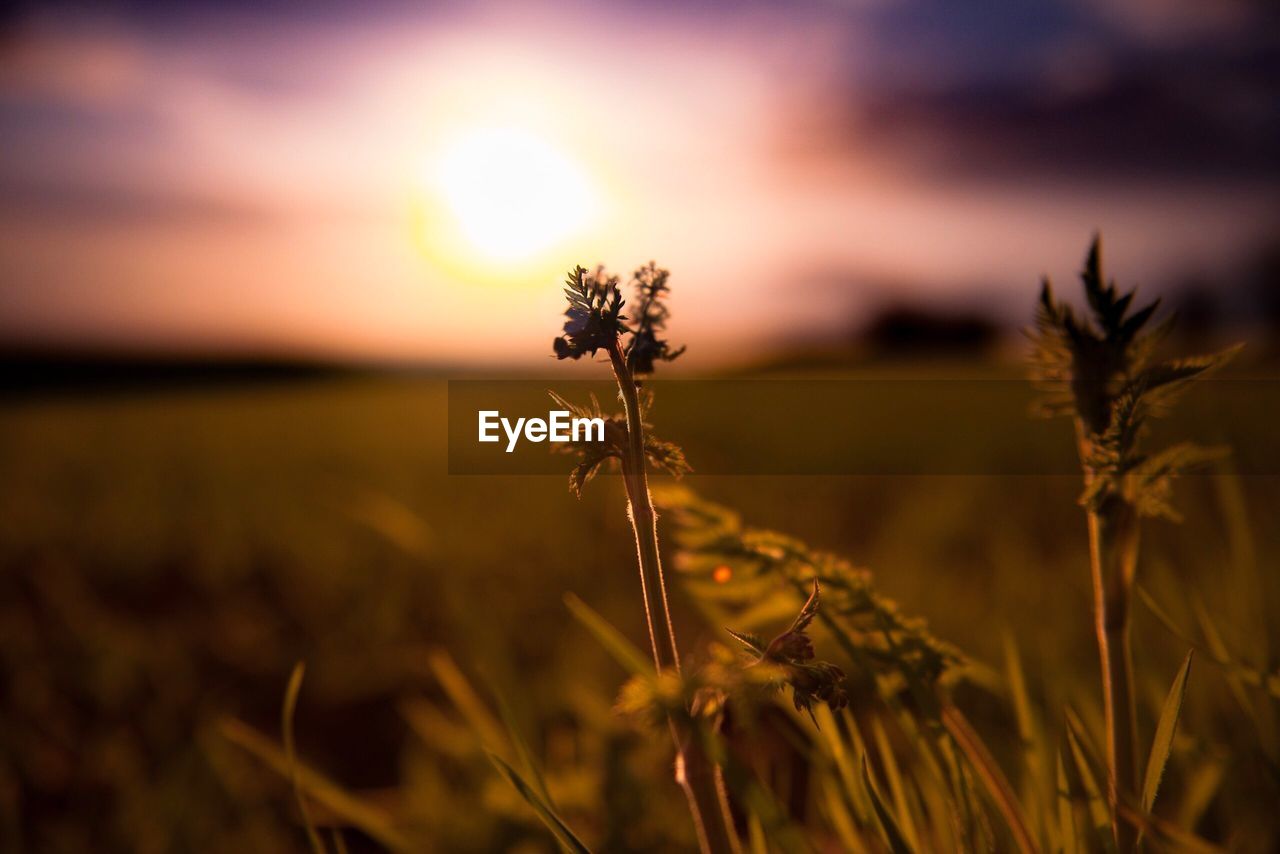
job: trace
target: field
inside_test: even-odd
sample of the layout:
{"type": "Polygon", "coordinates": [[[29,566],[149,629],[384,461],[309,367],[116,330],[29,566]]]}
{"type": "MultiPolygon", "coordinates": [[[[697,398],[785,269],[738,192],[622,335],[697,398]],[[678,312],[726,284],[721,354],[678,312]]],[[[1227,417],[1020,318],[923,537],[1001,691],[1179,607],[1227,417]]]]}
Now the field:
{"type": "MultiPolygon", "coordinates": [[[[565,606],[572,592],[643,648],[645,632],[622,482],[600,477],[577,501],[561,475],[511,477],[448,475],[446,382],[409,376],[373,376],[229,387],[10,400],[0,411],[0,830],[3,850],[235,851],[307,849],[288,780],[264,756],[279,743],[282,698],[295,662],[307,663],[294,721],[301,760],[361,799],[362,828],[327,784],[312,781],[311,811],[320,825],[340,824],[349,850],[373,850],[377,828],[440,851],[553,850],[553,838],[479,748],[502,740],[508,722],[524,735],[565,820],[596,850],[664,851],[693,845],[682,798],[669,773],[670,741],[651,737],[611,709],[626,674],[565,606]]],[[[1062,744],[1068,705],[1097,744],[1103,731],[1080,476],[1064,474],[691,475],[684,482],[708,499],[730,505],[750,524],[782,531],[871,569],[878,589],[976,662],[972,681],[955,689],[958,701],[1019,789],[1022,748],[1007,677],[1007,651],[1016,648],[1045,744],[1062,744]]],[[[1135,604],[1134,649],[1139,742],[1144,759],[1168,688],[1192,642],[1198,647],[1156,815],[1232,850],[1268,850],[1280,836],[1276,687],[1248,683],[1276,669],[1280,481],[1273,475],[1233,475],[1227,462],[1216,475],[1183,478],[1175,499],[1186,520],[1145,522],[1140,585],[1166,614],[1135,604]]],[[[962,444],[978,458],[997,460],[1010,451],[1072,456],[1068,425],[1029,419],[1020,403],[976,412],[962,444]]],[[[678,582],[671,590],[682,644],[690,651],[732,641],[678,582]]],[[[1263,395],[1238,399],[1227,437],[1263,454],[1274,423],[1273,399],[1263,395]]],[[[893,365],[893,376],[1008,378],[1022,371],[1016,364],[893,365]]],[[[755,448],[779,439],[778,421],[767,413],[722,413],[755,448]]],[[[906,735],[873,698],[854,693],[856,719],[894,743],[906,735]]],[[[816,634],[818,654],[856,671],[824,634],[816,634]]],[[[664,437],[682,441],[679,417],[665,423],[660,405],[653,418],[664,437]]],[[[1201,408],[1187,423],[1202,430],[1214,414],[1201,408]]],[[[684,448],[697,471],[700,446],[696,436],[684,448]]],[[[1002,851],[1009,841],[997,825],[988,838],[1002,851]]]]}

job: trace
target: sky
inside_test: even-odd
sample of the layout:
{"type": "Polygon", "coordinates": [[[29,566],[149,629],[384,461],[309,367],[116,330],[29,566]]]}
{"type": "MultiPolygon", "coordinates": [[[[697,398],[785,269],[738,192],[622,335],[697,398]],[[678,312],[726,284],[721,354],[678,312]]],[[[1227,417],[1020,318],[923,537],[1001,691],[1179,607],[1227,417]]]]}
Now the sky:
{"type": "Polygon", "coordinates": [[[796,343],[841,334],[878,305],[907,299],[941,307],[978,306],[1011,323],[1028,316],[1039,276],[1073,277],[1092,232],[1101,229],[1114,274],[1156,292],[1197,277],[1224,281],[1280,234],[1280,15],[1261,2],[1179,0],[860,0],[772,3],[188,3],[174,2],[12,5],[0,20],[0,341],[70,346],[492,363],[546,359],[563,304],[558,283],[569,266],[602,262],[623,274],[653,258],[672,271],[673,338],[694,343],[688,359],[725,359],[761,342],[796,343]]]}

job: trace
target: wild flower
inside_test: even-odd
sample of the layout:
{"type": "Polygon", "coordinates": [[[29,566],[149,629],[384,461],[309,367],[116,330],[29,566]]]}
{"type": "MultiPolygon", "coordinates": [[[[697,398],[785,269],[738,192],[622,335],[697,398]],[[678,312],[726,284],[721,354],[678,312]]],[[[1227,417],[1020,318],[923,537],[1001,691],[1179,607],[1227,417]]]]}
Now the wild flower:
{"type": "MultiPolygon", "coordinates": [[[[651,263],[632,276],[639,312],[632,323],[621,312],[623,302],[618,279],[599,266],[592,275],[579,265],[568,275],[565,292],[568,300],[563,335],[553,341],[556,357],[577,359],[604,350],[608,355],[623,407],[622,415],[607,418],[604,442],[586,443],[574,449],[582,456],[570,475],[570,486],[576,495],[606,461],[615,459],[622,471],[636,545],[643,601],[656,673],[655,685],[682,684],[680,657],[663,575],[657,532],[657,522],[648,485],[647,465],[651,462],[678,476],[689,468],[679,447],[649,437],[645,417],[651,407],[651,396],[642,393],[638,376],[651,373],[657,361],[669,361],[681,354],[658,335],[664,330],[668,313],[665,303],[668,273],[651,263]]],[[[708,752],[706,733],[692,713],[690,698],[687,713],[669,711],[667,715],[676,749],[676,778],[684,790],[703,852],[735,852],[739,849],[720,770],[708,752]]],[[[578,413],[586,411],[556,397],[562,406],[578,413]]],[[[593,414],[600,414],[599,402],[592,399],[593,414]]],[[[683,696],[679,692],[659,699],[683,696]]]]}
{"type": "Polygon", "coordinates": [[[623,301],[616,276],[609,276],[601,266],[592,274],[579,265],[567,276],[565,291],[569,304],[565,314],[564,333],[553,342],[555,354],[559,359],[571,358],[576,360],[584,355],[595,355],[599,349],[606,348],[628,329],[623,322],[625,318],[620,313],[623,301]]]}
{"type": "Polygon", "coordinates": [[[673,349],[668,342],[657,336],[664,331],[669,313],[665,303],[665,294],[669,289],[667,283],[669,271],[659,268],[652,261],[647,265],[638,269],[633,276],[637,292],[638,314],[625,354],[628,367],[636,375],[652,374],[656,361],[673,361],[685,351],[683,346],[673,349]]]}

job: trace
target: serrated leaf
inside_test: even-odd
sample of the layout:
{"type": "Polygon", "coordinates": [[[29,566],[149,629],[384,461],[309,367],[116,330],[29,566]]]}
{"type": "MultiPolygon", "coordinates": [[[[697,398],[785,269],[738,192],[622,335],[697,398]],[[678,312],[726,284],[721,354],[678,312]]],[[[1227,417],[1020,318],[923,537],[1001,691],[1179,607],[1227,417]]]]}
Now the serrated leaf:
{"type": "Polygon", "coordinates": [[[1173,682],[1162,708],[1147,764],[1142,795],[1142,806],[1145,811],[1150,812],[1154,803],[1170,752],[1183,700],[1194,653],[1189,651],[1173,682]]]}
{"type": "Polygon", "coordinates": [[[756,635],[745,632],[740,632],[727,628],[724,630],[741,643],[749,650],[760,656],[764,655],[767,645],[765,641],[756,635]]]}
{"type": "Polygon", "coordinates": [[[596,452],[589,451],[584,454],[584,458],[571,470],[569,478],[570,491],[577,497],[581,498],[585,486],[598,472],[601,466],[614,455],[606,451],[596,452]]]}
{"type": "Polygon", "coordinates": [[[692,471],[692,467],[688,463],[683,451],[678,445],[654,437],[650,431],[646,430],[645,435],[645,453],[649,462],[662,471],[678,478],[692,471]]]}

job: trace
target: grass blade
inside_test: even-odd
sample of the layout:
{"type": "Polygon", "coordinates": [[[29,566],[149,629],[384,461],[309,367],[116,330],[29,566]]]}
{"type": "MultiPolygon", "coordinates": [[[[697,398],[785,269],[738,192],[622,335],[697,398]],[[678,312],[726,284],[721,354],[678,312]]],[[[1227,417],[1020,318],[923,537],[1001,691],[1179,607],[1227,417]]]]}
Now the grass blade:
{"type": "Polygon", "coordinates": [[[1182,854],[1225,854],[1225,850],[1189,832],[1173,823],[1150,814],[1141,812],[1121,802],[1118,807],[1121,817],[1144,833],[1164,850],[1176,851],[1182,854]]]}
{"type": "Polygon", "coordinates": [[[1159,719],[1146,769],[1142,795],[1142,808],[1149,813],[1152,809],[1169,755],[1185,693],[1186,685],[1193,658],[1194,652],[1189,651],[1174,680],[1163,706],[1159,719]]]}
{"type": "MultiPolygon", "coordinates": [[[[323,775],[299,761],[293,764],[299,786],[311,799],[337,818],[351,826],[357,828],[392,851],[405,852],[419,850],[395,825],[392,819],[382,810],[347,792],[323,775]]],[[[290,763],[287,754],[272,740],[246,724],[233,718],[226,718],[219,723],[218,730],[223,737],[256,757],[285,779],[290,779],[290,763]]]]}
{"type": "Polygon", "coordinates": [[[919,848],[919,844],[908,802],[901,772],[886,732],[879,718],[875,717],[871,720],[873,734],[885,774],[889,784],[889,789],[902,833],[913,849],[919,848]]]}
{"type": "Polygon", "coordinates": [[[1194,830],[1216,795],[1226,775],[1226,765],[1219,759],[1210,759],[1203,762],[1190,773],[1181,796],[1177,814],[1177,824],[1189,830],[1194,830]]]}
{"type": "Polygon", "coordinates": [[[911,854],[912,850],[904,838],[894,818],[883,802],[870,773],[865,753],[862,758],[862,770],[863,780],[870,797],[875,813],[884,832],[891,851],[895,854],[911,854]]]}
{"type": "Polygon", "coordinates": [[[432,649],[428,657],[428,665],[443,690],[459,713],[476,734],[483,747],[490,752],[503,750],[507,745],[502,726],[494,719],[493,715],[449,654],[444,649],[432,649]]]}
{"type": "Polygon", "coordinates": [[[566,850],[590,854],[590,850],[523,777],[505,761],[495,754],[490,753],[489,758],[500,772],[533,809],[539,818],[566,850]]]}
{"type": "Polygon", "coordinates": [[[750,854],[768,854],[768,848],[762,823],[759,817],[756,813],[752,812],[748,817],[748,841],[750,854]]]}
{"type": "Polygon", "coordinates": [[[1106,779],[1106,771],[1098,761],[1089,744],[1083,725],[1072,709],[1068,708],[1065,717],[1067,724],[1066,733],[1069,750],[1072,756],[1082,794],[1086,801],[1095,834],[1100,840],[1111,840],[1111,816],[1106,796],[1099,781],[1106,779]]]}
{"type": "Polygon", "coordinates": [[[288,776],[304,825],[309,842],[314,854],[327,854],[326,848],[315,827],[299,779],[294,732],[294,717],[305,669],[304,662],[298,662],[293,669],[287,685],[281,713],[282,735],[288,769],[288,776]]]}
{"type": "Polygon", "coordinates": [[[1053,801],[1046,774],[1049,757],[1044,754],[1039,723],[1032,706],[1017,644],[1012,635],[1006,631],[1003,638],[1004,646],[1006,679],[1013,704],[1026,773],[1023,788],[1023,799],[1028,808],[1030,821],[1049,837],[1049,848],[1053,848],[1051,813],[1053,801]]]}
{"type": "Polygon", "coordinates": [[[1057,757],[1056,777],[1057,785],[1057,806],[1059,827],[1060,849],[1065,854],[1076,854],[1080,848],[1076,833],[1075,810],[1066,773],[1065,759],[1059,749],[1057,757]]]}
{"type": "Polygon", "coordinates": [[[621,666],[632,674],[652,678],[654,674],[654,667],[646,656],[611,624],[578,597],[570,593],[565,595],[564,600],[571,613],[588,631],[592,633],[621,666]]]}
{"type": "Polygon", "coordinates": [[[513,712],[505,698],[495,687],[491,686],[490,690],[494,697],[499,713],[517,757],[530,777],[537,792],[550,806],[554,807],[554,803],[540,768],[526,741],[521,734],[513,712]]]}
{"type": "Polygon", "coordinates": [[[956,743],[983,784],[985,790],[1005,820],[1020,851],[1027,854],[1038,851],[1038,847],[1030,832],[1020,805],[1008,781],[981,739],[960,710],[951,704],[943,707],[941,718],[944,726],[956,743]]]}

